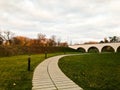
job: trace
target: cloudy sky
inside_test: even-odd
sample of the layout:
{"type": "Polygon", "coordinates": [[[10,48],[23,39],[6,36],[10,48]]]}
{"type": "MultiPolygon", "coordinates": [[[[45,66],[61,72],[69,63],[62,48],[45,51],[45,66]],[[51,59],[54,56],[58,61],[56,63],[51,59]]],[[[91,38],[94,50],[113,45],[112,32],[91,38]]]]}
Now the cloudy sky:
{"type": "Polygon", "coordinates": [[[32,38],[37,38],[37,34],[39,33],[43,33],[44,34],[48,37],[55,35],[63,41],[66,41],[76,43],[81,43],[87,41],[99,41],[106,37],[112,36],[117,35],[115,36],[120,36],[120,0],[0,0],[0,30],[7,30],[11,31],[15,33],[15,35],[21,35],[26,36],[32,38]]]}

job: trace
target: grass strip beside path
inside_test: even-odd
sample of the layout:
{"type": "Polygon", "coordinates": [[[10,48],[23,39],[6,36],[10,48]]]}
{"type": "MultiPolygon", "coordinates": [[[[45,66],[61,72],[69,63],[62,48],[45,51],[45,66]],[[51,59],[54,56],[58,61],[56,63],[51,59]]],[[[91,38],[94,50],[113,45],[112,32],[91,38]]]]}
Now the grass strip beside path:
{"type": "Polygon", "coordinates": [[[70,56],[64,57],[59,61],[59,65],[63,72],[70,78],[75,82],[81,87],[85,90],[120,90],[120,53],[106,53],[102,54],[86,54],[74,56],[70,56]]]}
{"type": "MultiPolygon", "coordinates": [[[[39,63],[43,61],[45,57],[44,54],[41,54],[37,55],[31,55],[31,71],[27,71],[28,60],[26,59],[28,59],[28,55],[23,55],[8,57],[1,57],[0,60],[0,90],[31,90],[32,84],[32,80],[33,72],[35,68],[39,63]]],[[[51,54],[48,54],[48,58],[49,57],[61,54],[62,53],[55,53],[51,54]]]]}

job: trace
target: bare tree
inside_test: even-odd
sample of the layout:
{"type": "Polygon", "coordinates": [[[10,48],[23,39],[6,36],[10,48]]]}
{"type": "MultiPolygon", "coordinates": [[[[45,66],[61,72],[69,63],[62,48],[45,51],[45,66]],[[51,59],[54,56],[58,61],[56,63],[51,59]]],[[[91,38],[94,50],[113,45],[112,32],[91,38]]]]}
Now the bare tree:
{"type": "Polygon", "coordinates": [[[61,40],[61,38],[58,38],[57,41],[57,45],[60,46],[61,40]]]}
{"type": "Polygon", "coordinates": [[[0,45],[2,45],[4,40],[0,37],[0,45]]]}
{"type": "Polygon", "coordinates": [[[108,42],[107,38],[104,38],[104,43],[108,43],[109,41],[108,42]]]}
{"type": "Polygon", "coordinates": [[[47,39],[45,34],[39,33],[38,36],[39,45],[42,46],[46,46],[47,44],[47,39]]]}
{"type": "Polygon", "coordinates": [[[46,35],[41,33],[38,34],[38,39],[41,40],[45,40],[46,39],[46,35]]]}
{"type": "Polygon", "coordinates": [[[52,46],[56,46],[56,36],[54,35],[52,35],[50,39],[51,39],[52,46]]]}
{"type": "Polygon", "coordinates": [[[4,32],[0,31],[0,37],[2,41],[5,41],[5,43],[10,45],[12,42],[11,40],[14,35],[14,33],[10,31],[2,31],[4,32]]]}

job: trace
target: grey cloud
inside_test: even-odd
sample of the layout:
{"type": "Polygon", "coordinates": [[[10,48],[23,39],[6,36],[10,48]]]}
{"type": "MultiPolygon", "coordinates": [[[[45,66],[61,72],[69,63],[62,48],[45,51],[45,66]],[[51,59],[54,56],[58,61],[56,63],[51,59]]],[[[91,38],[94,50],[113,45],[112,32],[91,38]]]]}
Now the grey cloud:
{"type": "Polygon", "coordinates": [[[67,40],[75,42],[80,42],[92,40],[99,40],[105,37],[115,35],[119,35],[120,33],[119,28],[120,30],[120,10],[119,12],[120,4],[119,6],[120,2],[119,0],[13,0],[9,2],[7,1],[9,0],[1,0],[0,3],[0,24],[1,28],[10,30],[17,33],[19,35],[25,35],[29,37],[34,37],[40,32],[50,36],[54,34],[55,35],[62,38],[63,41],[67,41],[67,40]]]}

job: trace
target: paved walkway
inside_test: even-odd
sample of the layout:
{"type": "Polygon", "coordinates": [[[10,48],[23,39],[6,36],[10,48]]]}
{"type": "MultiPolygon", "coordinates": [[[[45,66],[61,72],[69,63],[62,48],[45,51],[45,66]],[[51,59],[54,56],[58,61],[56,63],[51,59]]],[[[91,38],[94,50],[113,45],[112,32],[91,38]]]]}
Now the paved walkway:
{"type": "Polygon", "coordinates": [[[77,85],[67,77],[66,76],[59,68],[58,65],[58,61],[60,58],[66,56],[64,55],[59,55],[61,56],[57,56],[49,58],[44,61],[37,66],[34,72],[32,83],[33,87],[32,86],[32,90],[83,90],[82,88],[77,85]]]}

